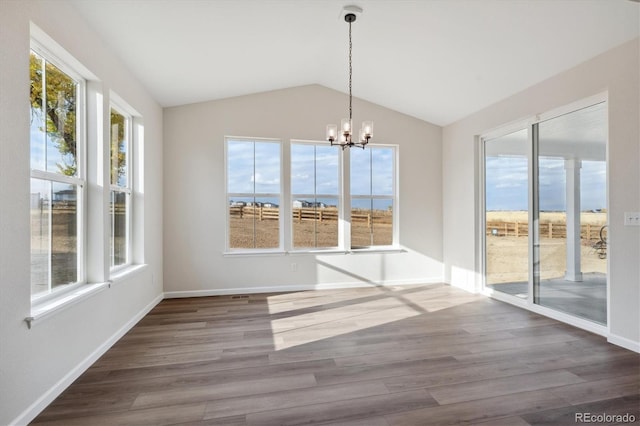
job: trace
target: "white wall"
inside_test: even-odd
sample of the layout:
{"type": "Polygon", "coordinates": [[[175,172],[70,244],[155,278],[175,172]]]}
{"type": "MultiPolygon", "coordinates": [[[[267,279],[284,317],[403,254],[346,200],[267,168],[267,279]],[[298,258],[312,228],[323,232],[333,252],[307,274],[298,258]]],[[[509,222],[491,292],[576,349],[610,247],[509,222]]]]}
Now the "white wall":
{"type": "MultiPolygon", "coordinates": [[[[158,302],[162,292],[162,110],[121,65],[118,59],[106,49],[102,42],[81,20],[73,7],[62,1],[1,0],[0,5],[0,337],[0,424],[26,423],[43,408],[102,351],[142,313],[158,302]],[[146,267],[82,301],[35,323],[29,330],[24,319],[30,315],[30,306],[29,135],[29,68],[30,20],[39,27],[94,74],[100,80],[91,84],[101,89],[107,103],[110,89],[117,93],[142,115],[144,127],[144,180],[137,182],[135,196],[138,202],[136,238],[143,246],[136,250],[136,258],[144,257],[146,267]]],[[[100,230],[90,229],[90,234],[105,234],[100,230]]]]}
{"type": "Polygon", "coordinates": [[[623,226],[623,212],[640,211],[640,142],[639,135],[640,99],[639,40],[635,39],[586,62],[444,128],[443,133],[443,168],[444,252],[446,281],[453,285],[473,290],[479,282],[478,249],[478,189],[477,185],[478,165],[476,136],[511,122],[556,108],[608,90],[609,126],[609,226],[610,340],[640,351],[640,228],[623,226]]]}
{"type": "Polygon", "coordinates": [[[164,228],[165,247],[164,258],[165,290],[169,296],[292,289],[354,284],[364,282],[391,284],[442,281],[441,128],[358,99],[354,99],[354,123],[367,118],[375,121],[375,139],[383,143],[399,143],[400,244],[407,250],[402,253],[335,255],[313,255],[242,257],[223,256],[225,239],[224,135],[277,138],[286,141],[291,139],[322,140],[327,123],[337,123],[347,113],[348,99],[344,94],[319,86],[312,85],[165,109],[164,114],[165,159],[164,228]],[[297,271],[291,272],[291,262],[297,263],[297,271]]]}

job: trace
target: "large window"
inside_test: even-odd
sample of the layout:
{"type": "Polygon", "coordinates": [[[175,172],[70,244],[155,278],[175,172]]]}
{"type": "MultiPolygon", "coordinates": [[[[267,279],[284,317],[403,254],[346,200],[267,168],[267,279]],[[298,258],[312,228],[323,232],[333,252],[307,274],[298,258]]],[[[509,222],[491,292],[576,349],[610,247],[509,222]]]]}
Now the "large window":
{"type": "Polygon", "coordinates": [[[226,138],[226,166],[228,219],[227,245],[228,249],[282,249],[280,202],[281,204],[281,142],[272,140],[254,140],[235,138],[226,138]]]}
{"type": "Polygon", "coordinates": [[[74,283],[84,281],[83,270],[83,198],[85,183],[85,164],[83,160],[82,116],[83,106],[84,81],[72,71],[32,50],[30,56],[30,105],[31,117],[30,130],[31,210],[31,295],[34,300],[74,283]]]}
{"type": "Polygon", "coordinates": [[[110,203],[109,207],[110,217],[110,264],[113,269],[130,263],[130,251],[131,196],[131,175],[130,170],[131,158],[131,117],[121,112],[116,108],[112,107],[110,113],[110,203]]]}
{"type": "Polygon", "coordinates": [[[369,145],[365,150],[353,149],[350,153],[351,221],[351,244],[353,248],[377,246],[390,246],[394,244],[394,222],[395,180],[395,148],[388,146],[375,146],[369,145]]]}
{"type": "Polygon", "coordinates": [[[338,235],[339,207],[339,150],[326,144],[294,142],[291,146],[291,175],[293,248],[320,248],[335,247],[339,246],[338,235]]]}
{"type": "Polygon", "coordinates": [[[283,153],[281,141],[226,137],[226,162],[227,250],[234,251],[288,250],[303,251],[307,250],[388,248],[397,246],[397,180],[396,175],[397,147],[392,145],[368,145],[365,150],[355,149],[345,152],[324,142],[292,141],[289,149],[283,153]],[[284,188],[281,184],[281,175],[286,175],[290,184],[284,188]],[[282,156],[288,160],[287,168],[282,166],[282,156]],[[283,235],[288,235],[287,242],[283,241],[283,235]],[[351,171],[345,174],[342,169],[351,171]]]}

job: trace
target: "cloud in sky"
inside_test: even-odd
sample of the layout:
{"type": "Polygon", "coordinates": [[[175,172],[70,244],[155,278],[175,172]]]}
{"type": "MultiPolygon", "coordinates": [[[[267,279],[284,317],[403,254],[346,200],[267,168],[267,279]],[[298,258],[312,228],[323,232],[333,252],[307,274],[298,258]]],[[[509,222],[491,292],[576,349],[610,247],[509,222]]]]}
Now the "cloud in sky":
{"type": "MultiPolygon", "coordinates": [[[[495,156],[486,158],[486,210],[528,210],[528,171],[527,158],[520,156],[495,156]]],[[[562,211],[566,209],[566,173],[564,167],[564,159],[558,158],[541,157],[539,161],[539,196],[540,210],[555,211],[562,211]]],[[[580,172],[581,182],[580,194],[581,200],[581,210],[591,210],[602,209],[606,207],[606,163],[602,161],[583,161],[580,172]]]]}
{"type": "Polygon", "coordinates": [[[339,152],[336,147],[297,143],[291,144],[291,177],[292,175],[291,188],[292,194],[309,195],[338,195],[339,176],[338,172],[339,158],[339,152]]]}
{"type": "MultiPolygon", "coordinates": [[[[279,143],[257,142],[242,140],[229,140],[227,147],[227,189],[229,193],[279,194],[280,190],[281,155],[279,143]]],[[[292,143],[290,171],[291,175],[291,192],[294,199],[323,202],[328,205],[336,205],[338,201],[339,187],[339,179],[340,149],[336,147],[302,143],[292,143]]],[[[394,152],[392,148],[380,147],[369,147],[365,150],[351,150],[351,180],[352,194],[367,197],[374,195],[393,195],[394,175],[394,152]]],[[[371,208],[371,198],[356,198],[351,200],[353,206],[359,208],[371,208]]],[[[392,200],[373,200],[374,208],[387,210],[391,205],[392,200]]],[[[275,197],[257,196],[256,201],[281,202],[275,197]]],[[[253,201],[252,197],[231,197],[236,201],[253,201]]]]}
{"type": "Polygon", "coordinates": [[[394,175],[394,166],[393,149],[382,147],[369,147],[365,150],[355,149],[351,151],[351,161],[350,165],[351,173],[351,193],[355,195],[393,195],[394,175]]]}
{"type": "Polygon", "coordinates": [[[252,141],[236,140],[229,140],[227,147],[228,162],[227,167],[227,179],[228,191],[232,193],[247,193],[278,194],[280,190],[280,143],[262,142],[256,143],[252,141]]]}

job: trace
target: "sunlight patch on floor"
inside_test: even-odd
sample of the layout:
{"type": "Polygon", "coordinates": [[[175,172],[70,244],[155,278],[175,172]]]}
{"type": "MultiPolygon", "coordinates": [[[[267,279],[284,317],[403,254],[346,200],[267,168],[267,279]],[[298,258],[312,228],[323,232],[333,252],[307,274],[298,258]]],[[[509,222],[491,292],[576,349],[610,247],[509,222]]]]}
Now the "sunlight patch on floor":
{"type": "Polygon", "coordinates": [[[428,314],[475,301],[479,296],[469,294],[468,298],[456,298],[456,302],[452,302],[450,297],[451,289],[447,287],[425,287],[419,289],[408,286],[389,288],[379,287],[366,290],[333,292],[314,292],[270,296],[268,300],[269,312],[273,315],[291,314],[284,317],[273,319],[270,324],[273,331],[274,349],[280,350],[328,339],[418,316],[428,314]],[[326,307],[335,303],[335,309],[326,307]]]}

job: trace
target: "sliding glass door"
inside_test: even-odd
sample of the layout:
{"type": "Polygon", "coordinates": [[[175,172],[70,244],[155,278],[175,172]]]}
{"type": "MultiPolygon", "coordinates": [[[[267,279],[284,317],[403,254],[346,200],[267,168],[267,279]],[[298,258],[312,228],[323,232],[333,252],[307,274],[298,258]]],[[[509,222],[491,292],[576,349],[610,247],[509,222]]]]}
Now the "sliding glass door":
{"type": "Polygon", "coordinates": [[[486,285],[495,290],[526,299],[528,292],[529,245],[528,240],[529,219],[528,184],[528,156],[529,140],[527,128],[506,135],[485,141],[485,233],[486,247],[485,254],[486,276],[486,285]]]}
{"type": "Polygon", "coordinates": [[[607,318],[606,286],[607,280],[607,219],[606,162],[607,112],[606,103],[602,102],[533,122],[516,132],[483,139],[484,165],[484,281],[486,289],[526,301],[530,305],[537,305],[599,324],[606,324],[607,318]]]}
{"type": "Polygon", "coordinates": [[[538,269],[534,275],[534,300],[536,304],[606,325],[607,238],[606,181],[606,105],[601,103],[538,123],[537,154],[538,233],[539,261],[535,263],[538,269]]]}

